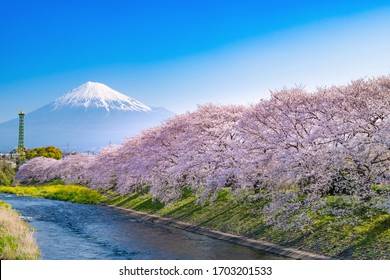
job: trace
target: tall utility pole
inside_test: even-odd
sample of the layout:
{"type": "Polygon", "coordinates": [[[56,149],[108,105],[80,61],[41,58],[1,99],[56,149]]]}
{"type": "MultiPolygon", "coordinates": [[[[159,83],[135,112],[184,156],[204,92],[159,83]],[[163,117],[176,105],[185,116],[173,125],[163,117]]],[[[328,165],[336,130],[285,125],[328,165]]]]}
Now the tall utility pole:
{"type": "Polygon", "coordinates": [[[18,147],[20,151],[21,152],[24,148],[24,119],[25,113],[22,111],[21,111],[18,113],[19,117],[19,132],[18,147]]]}

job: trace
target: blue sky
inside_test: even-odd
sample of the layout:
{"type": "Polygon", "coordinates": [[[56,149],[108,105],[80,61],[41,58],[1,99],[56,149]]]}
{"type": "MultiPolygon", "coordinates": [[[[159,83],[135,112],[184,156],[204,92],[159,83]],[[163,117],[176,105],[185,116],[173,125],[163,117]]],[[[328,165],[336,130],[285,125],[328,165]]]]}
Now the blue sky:
{"type": "Polygon", "coordinates": [[[348,83],[352,79],[390,74],[390,1],[365,1],[270,1],[242,0],[238,1],[200,0],[189,1],[149,0],[69,1],[63,0],[41,1],[0,0],[0,122],[14,118],[21,109],[30,112],[52,101],[68,91],[87,81],[101,82],[150,106],[163,106],[177,113],[193,110],[199,104],[210,102],[225,104],[231,103],[248,104],[269,97],[269,91],[300,84],[311,90],[317,86],[348,83]]]}

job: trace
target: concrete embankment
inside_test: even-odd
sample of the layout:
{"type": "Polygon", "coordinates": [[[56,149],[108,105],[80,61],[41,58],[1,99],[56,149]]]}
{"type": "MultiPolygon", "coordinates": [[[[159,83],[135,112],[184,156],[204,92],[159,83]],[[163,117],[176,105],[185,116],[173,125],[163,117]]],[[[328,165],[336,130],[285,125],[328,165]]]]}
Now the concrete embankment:
{"type": "Polygon", "coordinates": [[[283,256],[293,259],[316,260],[327,260],[332,258],[292,248],[285,247],[275,244],[269,242],[246,238],[244,237],[222,232],[213,230],[196,225],[186,223],[172,219],[158,216],[137,211],[130,209],[108,205],[106,206],[129,212],[136,218],[143,221],[156,224],[173,227],[195,233],[238,244],[259,250],[283,256]]]}

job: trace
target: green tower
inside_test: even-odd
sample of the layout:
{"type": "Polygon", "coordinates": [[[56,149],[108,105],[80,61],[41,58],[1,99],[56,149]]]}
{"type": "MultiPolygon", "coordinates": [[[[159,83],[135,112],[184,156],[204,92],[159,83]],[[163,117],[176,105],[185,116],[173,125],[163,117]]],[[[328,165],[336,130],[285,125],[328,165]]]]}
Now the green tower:
{"type": "Polygon", "coordinates": [[[19,117],[19,132],[18,147],[21,152],[24,148],[24,119],[25,113],[22,111],[21,111],[18,113],[19,117]]]}

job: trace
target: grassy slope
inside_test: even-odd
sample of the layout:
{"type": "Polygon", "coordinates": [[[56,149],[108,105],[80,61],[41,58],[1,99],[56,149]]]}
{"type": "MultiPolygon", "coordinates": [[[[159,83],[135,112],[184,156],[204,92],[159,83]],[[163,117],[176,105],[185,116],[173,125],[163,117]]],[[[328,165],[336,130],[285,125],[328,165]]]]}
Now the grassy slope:
{"type": "Polygon", "coordinates": [[[21,220],[17,212],[11,209],[11,206],[1,201],[0,202],[0,259],[4,260],[7,259],[11,259],[15,260],[21,259],[25,260],[32,259],[38,259],[40,255],[38,247],[35,242],[33,235],[33,231],[31,227],[21,220]]]}
{"type": "Polygon", "coordinates": [[[201,206],[196,203],[195,197],[188,193],[182,200],[167,206],[157,201],[153,201],[148,194],[140,195],[135,194],[129,195],[121,195],[111,192],[105,192],[107,204],[131,209],[171,218],[217,230],[261,240],[265,240],[279,244],[333,257],[339,259],[390,259],[390,214],[378,213],[374,216],[369,217],[361,216],[362,221],[354,225],[350,223],[343,223],[342,219],[330,216],[316,216],[314,226],[308,232],[291,231],[287,232],[264,225],[262,218],[257,214],[253,214],[253,210],[260,206],[255,203],[237,203],[227,191],[221,191],[214,203],[201,206]]]}
{"type": "Polygon", "coordinates": [[[89,189],[85,187],[72,185],[47,185],[45,186],[35,186],[23,187],[25,186],[12,187],[0,186],[0,192],[26,196],[45,198],[49,199],[60,200],[77,203],[92,204],[96,204],[101,202],[103,198],[101,194],[96,191],[89,189]]]}

